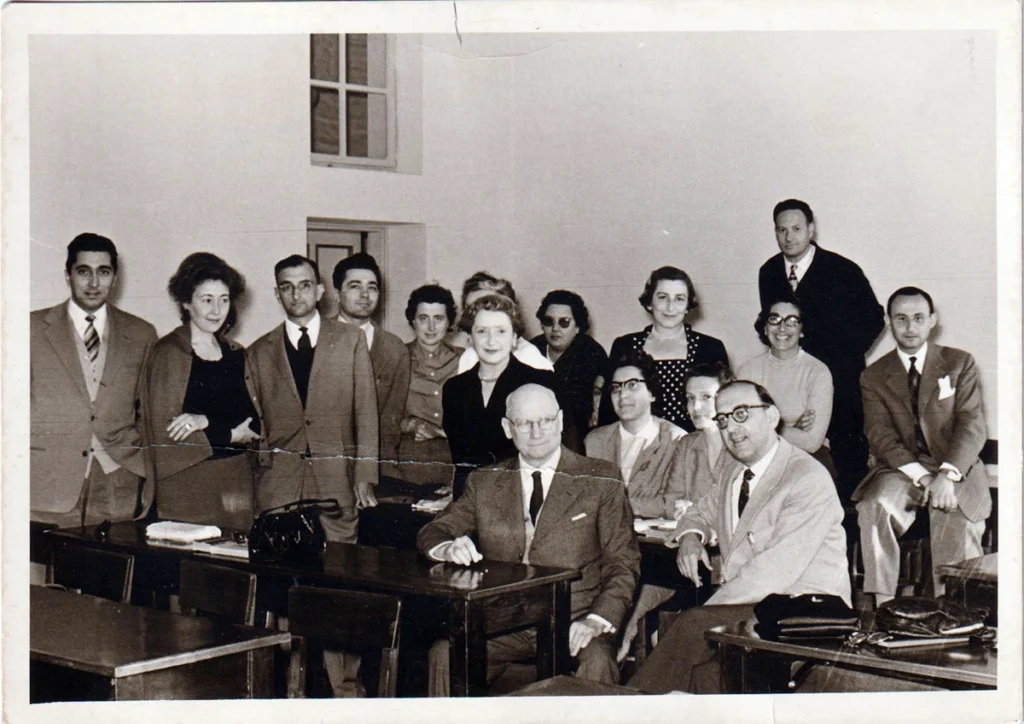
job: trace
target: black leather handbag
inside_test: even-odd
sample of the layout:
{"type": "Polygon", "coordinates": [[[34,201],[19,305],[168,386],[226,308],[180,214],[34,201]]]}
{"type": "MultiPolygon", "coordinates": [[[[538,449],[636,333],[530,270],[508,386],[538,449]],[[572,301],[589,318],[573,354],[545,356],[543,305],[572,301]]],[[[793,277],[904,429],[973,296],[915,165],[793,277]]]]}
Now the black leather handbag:
{"type": "Polygon", "coordinates": [[[257,516],[250,531],[248,541],[250,561],[310,560],[320,557],[326,548],[326,536],[319,518],[319,512],[338,512],[341,508],[337,499],[303,499],[266,510],[257,516]]]}
{"type": "Polygon", "coordinates": [[[985,628],[984,622],[988,614],[987,608],[968,608],[944,597],[935,598],[919,597],[905,597],[893,599],[879,606],[875,616],[875,628],[899,637],[930,638],[977,634],[985,628]]]}
{"type": "Polygon", "coordinates": [[[758,621],[756,630],[762,638],[776,640],[788,640],[842,638],[857,630],[859,619],[857,612],[852,609],[838,596],[826,594],[812,594],[794,595],[770,594],[755,606],[754,611],[758,621]]]}

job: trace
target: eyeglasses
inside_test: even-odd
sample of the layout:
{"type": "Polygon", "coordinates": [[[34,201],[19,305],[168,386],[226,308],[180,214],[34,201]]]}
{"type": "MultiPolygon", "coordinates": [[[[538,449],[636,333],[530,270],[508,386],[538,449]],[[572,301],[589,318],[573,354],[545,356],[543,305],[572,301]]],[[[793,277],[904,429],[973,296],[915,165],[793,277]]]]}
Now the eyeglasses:
{"type": "Polygon", "coordinates": [[[613,394],[620,392],[624,389],[627,391],[632,392],[636,391],[641,385],[646,385],[646,379],[633,378],[622,381],[614,381],[610,383],[610,390],[613,394]]]}
{"type": "Polygon", "coordinates": [[[520,433],[527,434],[532,431],[532,429],[535,425],[541,432],[547,432],[552,430],[558,418],[557,416],[543,418],[539,420],[514,420],[506,418],[511,425],[520,433]]]}
{"type": "Polygon", "coordinates": [[[316,283],[306,280],[294,285],[288,281],[277,286],[279,292],[284,295],[288,295],[293,293],[293,290],[297,289],[302,294],[306,294],[312,291],[316,283]]]}
{"type": "Polygon", "coordinates": [[[550,317],[544,317],[541,321],[542,327],[553,327],[556,325],[562,329],[568,329],[574,321],[572,318],[564,318],[554,319],[550,317]]]}
{"type": "Polygon", "coordinates": [[[742,405],[738,406],[730,412],[720,413],[713,418],[719,428],[723,430],[727,428],[729,419],[732,418],[736,423],[741,424],[747,421],[749,417],[749,411],[753,409],[764,408],[769,408],[768,404],[761,404],[757,405],[742,405]]]}
{"type": "Polygon", "coordinates": [[[772,313],[768,316],[766,322],[770,326],[778,326],[784,323],[787,328],[796,328],[800,326],[802,322],[801,317],[794,315],[790,315],[783,318],[781,315],[772,313]]]}

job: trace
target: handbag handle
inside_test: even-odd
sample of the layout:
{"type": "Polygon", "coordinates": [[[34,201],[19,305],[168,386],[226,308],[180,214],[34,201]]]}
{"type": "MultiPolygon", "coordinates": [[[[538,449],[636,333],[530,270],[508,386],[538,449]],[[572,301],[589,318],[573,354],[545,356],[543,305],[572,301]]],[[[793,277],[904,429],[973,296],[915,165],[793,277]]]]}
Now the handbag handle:
{"type": "Polygon", "coordinates": [[[301,508],[316,508],[326,512],[336,512],[342,509],[338,500],[334,498],[328,499],[303,499],[291,502],[264,511],[259,515],[264,515],[275,512],[287,512],[301,508]]]}

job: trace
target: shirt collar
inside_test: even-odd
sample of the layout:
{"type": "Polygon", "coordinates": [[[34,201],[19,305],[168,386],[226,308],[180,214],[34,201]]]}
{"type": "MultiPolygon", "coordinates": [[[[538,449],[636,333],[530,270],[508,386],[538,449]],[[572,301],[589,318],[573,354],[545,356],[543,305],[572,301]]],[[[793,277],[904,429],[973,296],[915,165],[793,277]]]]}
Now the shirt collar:
{"type": "MultiPolygon", "coordinates": [[[[321,326],[321,319],[318,311],[316,311],[312,319],[307,323],[306,327],[310,340],[311,344],[315,349],[318,339],[319,333],[321,326]]],[[[296,349],[301,335],[300,326],[286,317],[285,322],[285,330],[289,340],[296,349]]]]}
{"type": "Polygon", "coordinates": [[[98,310],[91,312],[87,312],[79,307],[72,299],[68,299],[68,313],[77,332],[83,337],[88,326],[88,322],[85,317],[90,314],[94,317],[93,324],[98,334],[102,337],[105,327],[108,315],[108,308],[106,302],[98,310]]]}
{"type": "Polygon", "coordinates": [[[652,443],[657,437],[660,432],[658,423],[656,418],[652,416],[646,425],[635,434],[630,433],[620,422],[619,429],[620,440],[624,445],[628,445],[634,438],[639,437],[645,440],[644,447],[652,443]]]}
{"type": "Polygon", "coordinates": [[[898,356],[903,365],[904,369],[909,373],[911,356],[915,357],[915,367],[919,373],[923,370],[926,356],[928,351],[928,344],[926,341],[919,350],[912,355],[906,353],[897,346],[896,349],[898,356]]]}
{"type": "Polygon", "coordinates": [[[746,466],[754,473],[754,477],[750,482],[749,487],[751,494],[765,471],[771,463],[779,447],[779,441],[778,437],[770,450],[760,459],[752,465],[746,466]]]}
{"type": "Polygon", "coordinates": [[[561,446],[547,459],[538,466],[534,466],[528,463],[523,459],[521,453],[518,457],[519,466],[521,471],[530,475],[533,471],[549,472],[553,473],[557,468],[560,461],[561,453],[561,446]]]}
{"type": "MultiPolygon", "coordinates": [[[[801,260],[795,263],[797,276],[801,278],[805,274],[813,259],[816,251],[816,247],[813,243],[808,245],[806,253],[801,260]]],[[[786,263],[787,273],[794,263],[786,259],[786,263]]]]}

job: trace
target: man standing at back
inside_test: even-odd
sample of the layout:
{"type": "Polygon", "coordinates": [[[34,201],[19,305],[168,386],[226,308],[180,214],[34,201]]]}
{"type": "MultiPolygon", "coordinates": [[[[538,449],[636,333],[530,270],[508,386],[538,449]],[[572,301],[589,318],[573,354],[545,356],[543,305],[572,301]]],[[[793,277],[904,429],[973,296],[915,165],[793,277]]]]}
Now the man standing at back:
{"type": "MultiPolygon", "coordinates": [[[[339,299],[339,321],[359,327],[365,335],[375,378],[379,422],[381,474],[395,477],[397,473],[398,447],[401,436],[401,422],[404,416],[411,376],[411,363],[408,348],[397,336],[382,329],[372,318],[378,307],[382,287],[381,270],[372,256],[363,252],[359,252],[339,262],[333,271],[332,280],[339,299]]],[[[377,505],[374,497],[369,505],[377,505]]]]}
{"type": "MultiPolygon", "coordinates": [[[[258,512],[305,498],[335,498],[342,508],[337,513],[319,513],[328,541],[356,544],[358,531],[358,510],[375,503],[372,490],[377,481],[378,418],[372,368],[364,336],[355,328],[320,316],[316,306],[325,291],[316,263],[302,256],[292,255],[275,264],[275,295],[287,315],[284,322],[249,346],[247,355],[262,421],[261,460],[265,465],[257,477],[255,499],[258,512]]],[[[335,696],[350,697],[365,694],[357,676],[361,659],[356,654],[324,650],[324,662],[335,696]]]]}
{"type": "Polygon", "coordinates": [[[890,326],[898,347],[868,367],[861,377],[865,410],[865,430],[876,462],[870,473],[855,492],[865,573],[864,592],[874,594],[877,605],[895,596],[900,564],[898,540],[914,521],[918,506],[929,506],[933,585],[938,596],[945,590],[938,571],[942,566],[982,556],[981,538],[991,507],[987,473],[978,456],[987,438],[978,368],[969,352],[928,342],[937,320],[931,296],[917,287],[903,287],[894,292],[887,304],[890,326]]]}
{"type": "Polygon", "coordinates": [[[31,461],[30,465],[31,519],[65,527],[93,525],[105,520],[124,521],[144,515],[152,501],[152,490],[141,485],[145,476],[144,449],[138,411],[140,373],[157,335],[152,325],[107,303],[117,279],[118,261],[117,249],[110,238],[83,232],[68,244],[65,277],[71,293],[70,299],[54,307],[33,311],[30,322],[31,461]]]}
{"type": "Polygon", "coordinates": [[[863,412],[859,383],[860,373],[865,369],[865,356],[884,327],[883,313],[869,282],[856,263],[818,246],[813,212],[804,201],[789,199],[778,203],[773,210],[776,239],[781,252],[768,260],[759,270],[759,290],[762,309],[792,291],[800,299],[806,336],[801,347],[828,367],[833,377],[833,410],[828,436],[833,461],[838,472],[838,491],[842,500],[846,500],[867,471],[867,445],[863,433],[863,412]]]}

